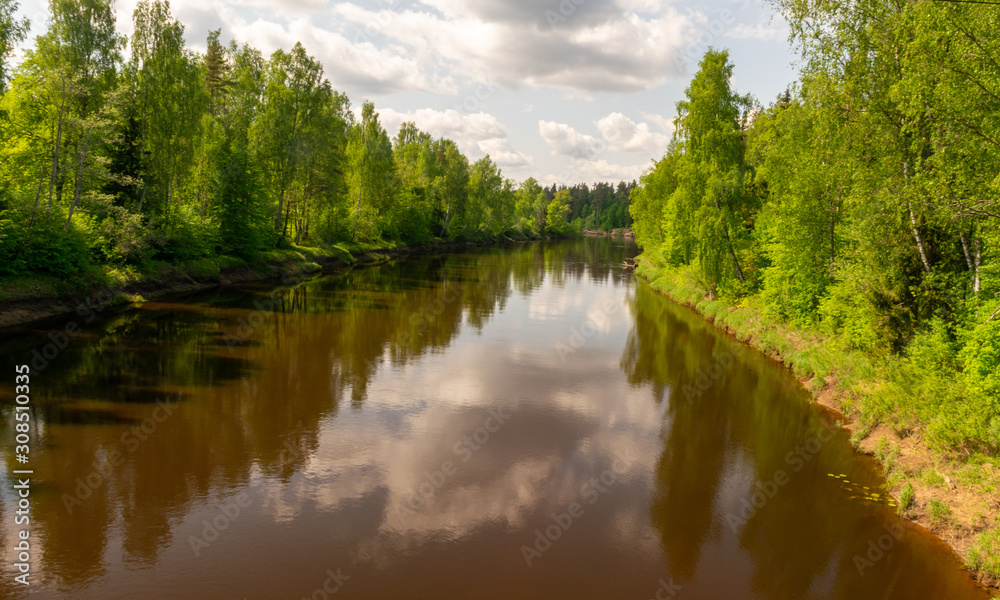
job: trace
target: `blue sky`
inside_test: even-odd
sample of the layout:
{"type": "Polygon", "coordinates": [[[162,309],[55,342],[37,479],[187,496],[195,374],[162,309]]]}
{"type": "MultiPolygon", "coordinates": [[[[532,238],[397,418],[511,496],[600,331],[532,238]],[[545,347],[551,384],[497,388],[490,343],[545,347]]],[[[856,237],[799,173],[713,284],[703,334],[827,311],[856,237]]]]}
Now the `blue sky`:
{"type": "MultiPolygon", "coordinates": [[[[729,48],[735,68],[733,84],[741,92],[751,92],[765,107],[796,78],[795,58],[787,40],[787,25],[765,0],[660,1],[656,0],[339,0],[238,1],[174,0],[172,13],[184,24],[187,40],[195,50],[204,51],[207,31],[221,27],[223,39],[250,43],[266,53],[301,42],[323,65],[334,87],[348,94],[356,110],[365,99],[372,99],[389,134],[394,137],[401,122],[409,120],[436,137],[453,138],[472,161],[489,153],[507,176],[520,181],[532,175],[544,184],[607,181],[636,178],[666,151],[676,106],[706,47],[729,48]]],[[[21,12],[32,20],[32,34],[43,32],[47,18],[43,2],[25,2],[21,12]]],[[[118,29],[130,35],[135,0],[117,0],[118,29]]]]}

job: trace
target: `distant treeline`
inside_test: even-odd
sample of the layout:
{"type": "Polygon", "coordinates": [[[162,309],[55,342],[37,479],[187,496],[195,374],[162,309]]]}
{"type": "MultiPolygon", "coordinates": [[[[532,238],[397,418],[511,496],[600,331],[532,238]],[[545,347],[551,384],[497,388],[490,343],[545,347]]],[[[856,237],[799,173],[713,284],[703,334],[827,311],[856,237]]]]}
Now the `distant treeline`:
{"type": "Polygon", "coordinates": [[[341,242],[421,244],[436,239],[475,239],[567,235],[584,227],[622,227],[628,222],[629,191],[635,184],[543,188],[532,178],[517,185],[487,156],[471,164],[451,139],[435,139],[408,123],[390,140],[370,102],[364,103],[357,119],[346,96],[332,88],[320,65],[300,44],[267,57],[248,44],[221,44],[218,30],[209,34],[204,55],[185,47],[183,26],[171,15],[168,2],[141,0],[134,13],[134,32],[129,40],[117,33],[113,4],[108,0],[51,0],[48,27],[12,73],[7,62],[14,46],[25,39],[28,23],[14,19],[15,0],[0,1],[0,276],[33,273],[69,274],[93,264],[142,266],[150,261],[179,262],[222,254],[245,257],[292,244],[327,246],[341,242]]]}
{"type": "Polygon", "coordinates": [[[730,88],[733,68],[726,51],[709,50],[677,108],[675,136],[663,159],[643,177],[631,207],[637,241],[655,264],[686,277],[708,295],[758,307],[771,316],[828,335],[836,347],[886,360],[889,388],[856,390],[872,423],[884,418],[902,432],[917,422],[929,427],[931,441],[970,451],[1000,449],[1000,99],[1000,6],[922,1],[851,3],[773,0],[791,24],[792,40],[803,53],[800,80],[766,109],[730,88]]]}

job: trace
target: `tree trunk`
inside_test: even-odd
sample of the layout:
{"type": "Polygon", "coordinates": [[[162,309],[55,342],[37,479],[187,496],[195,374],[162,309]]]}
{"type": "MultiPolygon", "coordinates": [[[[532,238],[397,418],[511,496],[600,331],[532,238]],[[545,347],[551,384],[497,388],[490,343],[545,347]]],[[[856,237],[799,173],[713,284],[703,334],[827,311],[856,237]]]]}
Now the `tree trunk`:
{"type": "MultiPolygon", "coordinates": [[[[931,266],[929,261],[924,243],[920,234],[916,217],[912,208],[911,202],[907,198],[907,207],[911,223],[912,230],[924,268],[927,273],[931,273],[931,266]]],[[[909,163],[904,161],[904,178],[908,183],[909,175],[909,163]]]]}
{"type": "Polygon", "coordinates": [[[172,191],[171,186],[172,182],[172,178],[168,178],[167,183],[167,188],[165,201],[164,208],[164,222],[167,229],[169,231],[170,220],[171,198],[171,193],[172,191]]]}
{"type": "Polygon", "coordinates": [[[358,200],[356,206],[355,216],[354,223],[354,235],[356,240],[357,234],[358,223],[360,211],[362,199],[363,183],[363,179],[361,179],[359,183],[359,187],[358,200]]]}
{"type": "Polygon", "coordinates": [[[723,232],[726,239],[729,253],[735,269],[737,277],[741,283],[745,283],[744,275],[736,257],[734,250],[728,231],[728,227],[724,227],[723,232]]]}
{"type": "Polygon", "coordinates": [[[90,132],[88,128],[84,135],[84,145],[82,151],[78,153],[78,161],[76,175],[76,180],[74,188],[74,197],[73,202],[69,210],[66,222],[64,226],[64,231],[68,231],[73,214],[80,201],[82,193],[83,175],[83,167],[86,157],[89,151],[90,132]]]}
{"type": "Polygon", "coordinates": [[[981,243],[978,238],[974,238],[975,255],[971,254],[967,240],[964,233],[960,233],[960,239],[967,266],[972,275],[973,283],[973,292],[978,295],[981,286],[980,277],[981,253],[981,243]]]}
{"type": "MultiPolygon", "coordinates": [[[[745,283],[744,275],[736,257],[732,243],[728,231],[728,225],[723,222],[723,232],[727,245],[728,251],[735,269],[737,277],[741,283],[745,283]]],[[[718,198],[715,198],[715,205],[722,215],[723,213],[718,198]]]]}
{"type": "Polygon", "coordinates": [[[912,230],[925,271],[929,274],[931,271],[931,267],[922,238],[920,234],[917,221],[911,205],[909,201],[907,201],[907,206],[910,218],[912,230]]]}
{"type": "MultiPolygon", "coordinates": [[[[444,237],[448,227],[450,225],[451,213],[451,207],[450,202],[446,212],[445,217],[440,237],[444,237]]],[[[536,222],[537,225],[537,219],[536,222]]]]}
{"type": "Polygon", "coordinates": [[[966,238],[963,233],[960,232],[960,240],[967,265],[970,272],[974,272],[974,264],[970,253],[968,244],[966,238]]]}
{"type": "Polygon", "coordinates": [[[28,229],[32,229],[39,205],[45,174],[45,166],[43,163],[41,170],[40,177],[36,193],[36,197],[28,226],[28,229]]]}
{"type": "Polygon", "coordinates": [[[982,253],[981,240],[975,237],[974,242],[975,253],[974,258],[974,278],[973,289],[974,293],[978,295],[981,289],[980,269],[982,261],[982,253]]]}
{"type": "Polygon", "coordinates": [[[276,217],[275,226],[275,230],[278,234],[282,232],[282,214],[284,207],[284,202],[285,190],[283,185],[279,192],[279,202],[276,217]]]}
{"type": "Polygon", "coordinates": [[[63,76],[62,83],[62,101],[60,108],[58,124],[54,150],[48,197],[47,216],[50,216],[53,203],[53,188],[59,175],[59,166],[62,132],[65,113],[65,89],[66,87],[65,76],[63,76]]]}
{"type": "Polygon", "coordinates": [[[830,252],[829,260],[830,266],[830,275],[832,279],[834,273],[835,251],[835,209],[836,205],[839,205],[840,197],[838,192],[835,203],[831,203],[830,208],[829,230],[830,252]]]}
{"type": "Polygon", "coordinates": [[[293,202],[289,201],[286,206],[284,221],[282,229],[279,231],[283,237],[287,237],[287,232],[289,217],[291,209],[293,202]]]}

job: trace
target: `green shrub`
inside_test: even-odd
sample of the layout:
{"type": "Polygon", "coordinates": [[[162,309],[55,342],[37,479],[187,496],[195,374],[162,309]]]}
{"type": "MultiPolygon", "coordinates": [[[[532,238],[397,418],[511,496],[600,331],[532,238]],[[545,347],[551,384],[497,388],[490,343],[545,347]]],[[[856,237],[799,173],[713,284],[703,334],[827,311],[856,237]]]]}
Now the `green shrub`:
{"type": "Polygon", "coordinates": [[[63,230],[64,221],[56,217],[50,218],[38,217],[30,230],[26,227],[28,223],[5,219],[0,214],[0,275],[14,275],[30,273],[47,273],[59,276],[71,275],[84,269],[87,265],[88,248],[83,236],[74,226],[67,231],[63,230]]]}
{"type": "Polygon", "coordinates": [[[945,481],[942,475],[932,468],[922,472],[922,481],[929,486],[938,486],[943,485],[945,481]]]}
{"type": "Polygon", "coordinates": [[[932,521],[937,522],[941,522],[951,515],[950,507],[944,502],[937,499],[931,499],[928,504],[928,507],[932,521]]]}
{"type": "Polygon", "coordinates": [[[979,571],[984,575],[993,580],[1000,580],[1000,528],[981,533],[977,536],[967,555],[969,566],[974,570],[979,571]]]}
{"type": "Polygon", "coordinates": [[[217,228],[206,219],[202,219],[193,207],[179,207],[169,223],[158,223],[158,229],[150,236],[154,252],[153,258],[173,263],[189,261],[207,256],[213,252],[217,244],[217,228]]]}
{"type": "Polygon", "coordinates": [[[98,223],[94,227],[95,238],[91,243],[91,249],[99,261],[111,263],[139,265],[146,261],[151,249],[144,228],[142,216],[118,206],[110,206],[100,215],[98,223]]]}
{"type": "Polygon", "coordinates": [[[915,492],[911,483],[907,482],[906,486],[902,489],[898,504],[898,509],[900,513],[906,511],[913,504],[915,497],[915,492]]]}

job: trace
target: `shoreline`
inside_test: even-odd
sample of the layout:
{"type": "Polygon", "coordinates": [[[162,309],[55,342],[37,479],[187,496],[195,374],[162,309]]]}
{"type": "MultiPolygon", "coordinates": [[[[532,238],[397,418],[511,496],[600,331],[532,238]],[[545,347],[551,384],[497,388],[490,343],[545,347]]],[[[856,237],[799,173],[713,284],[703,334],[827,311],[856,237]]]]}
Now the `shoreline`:
{"type": "MultiPolygon", "coordinates": [[[[925,443],[919,429],[901,436],[885,423],[879,423],[869,430],[861,424],[853,392],[834,373],[821,379],[780,348],[804,344],[802,332],[764,317],[748,307],[730,305],[718,300],[709,300],[700,289],[669,281],[669,269],[654,266],[641,255],[637,258],[636,275],[649,284],[652,289],[678,304],[689,307],[718,329],[774,359],[790,370],[816,403],[844,417],[843,427],[852,433],[851,439],[857,451],[872,456],[882,464],[887,490],[898,501],[900,517],[920,527],[948,545],[973,578],[1000,598],[1000,579],[973,564],[969,552],[977,545],[977,535],[990,531],[1000,519],[1000,504],[994,491],[1000,483],[1000,471],[991,464],[976,465],[931,447],[925,443]],[[977,485],[969,484],[968,468],[978,468],[986,473],[977,485]],[[934,502],[944,502],[949,509],[948,515],[936,514],[934,502]],[[901,499],[906,487],[910,487],[911,505],[905,509],[901,499]],[[920,475],[928,472],[939,474],[940,484],[920,475]]],[[[987,555],[986,562],[998,559],[987,555]]]]}
{"type": "Polygon", "coordinates": [[[608,231],[597,229],[588,229],[581,232],[584,237],[606,237],[630,239],[634,240],[634,233],[632,229],[628,228],[619,228],[608,231]]]}
{"type": "Polygon", "coordinates": [[[423,245],[342,249],[298,248],[273,252],[262,262],[250,263],[228,257],[217,257],[160,267],[156,273],[147,272],[117,277],[111,273],[85,275],[82,283],[69,285],[67,289],[61,289],[62,283],[56,277],[38,276],[0,282],[0,288],[6,297],[10,292],[2,287],[14,285],[16,297],[0,299],[0,331],[29,325],[37,321],[76,312],[86,307],[91,300],[103,306],[124,305],[174,295],[207,290],[228,285],[281,279],[291,274],[308,276],[356,267],[375,266],[401,256],[516,243],[521,240],[501,238],[487,241],[442,241],[423,245]],[[29,289],[18,292],[18,283],[29,289]]]}

